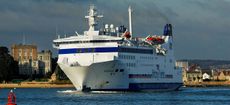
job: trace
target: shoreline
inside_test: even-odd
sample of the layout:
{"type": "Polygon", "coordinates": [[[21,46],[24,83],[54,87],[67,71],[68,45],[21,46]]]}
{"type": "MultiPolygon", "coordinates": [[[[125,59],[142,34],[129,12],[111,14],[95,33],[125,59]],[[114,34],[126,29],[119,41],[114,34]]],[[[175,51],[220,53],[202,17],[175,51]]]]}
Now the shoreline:
{"type": "MultiPolygon", "coordinates": [[[[0,84],[0,88],[76,88],[72,85],[74,84],[68,83],[58,83],[42,82],[24,82],[20,83],[12,83],[0,84]]],[[[184,83],[184,85],[182,86],[189,87],[230,87],[230,81],[210,81],[206,82],[190,82],[184,83]]]]}
{"type": "Polygon", "coordinates": [[[35,82],[37,83],[33,82],[28,82],[26,83],[20,83],[16,84],[14,83],[0,84],[0,88],[74,88],[73,84],[58,84],[54,83],[42,82],[41,83],[35,82]]]}
{"type": "Polygon", "coordinates": [[[187,87],[230,87],[230,81],[208,81],[206,82],[194,82],[184,83],[184,86],[187,87]]]}

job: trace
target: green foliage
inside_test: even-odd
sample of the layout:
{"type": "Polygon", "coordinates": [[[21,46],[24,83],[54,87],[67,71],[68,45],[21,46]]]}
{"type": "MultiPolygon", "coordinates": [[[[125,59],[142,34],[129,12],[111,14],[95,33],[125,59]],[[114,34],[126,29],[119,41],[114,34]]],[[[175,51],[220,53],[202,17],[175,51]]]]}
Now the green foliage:
{"type": "Polygon", "coordinates": [[[14,79],[10,81],[13,83],[19,83],[23,82],[23,79],[14,79]]]}
{"type": "Polygon", "coordinates": [[[12,56],[7,53],[9,52],[7,47],[0,47],[0,82],[5,81],[9,81],[15,76],[17,72],[17,66],[18,68],[17,63],[18,62],[15,62],[12,56]]]}
{"type": "Polygon", "coordinates": [[[46,78],[36,78],[35,81],[38,82],[48,82],[48,79],[46,78]]]}
{"type": "Polygon", "coordinates": [[[59,66],[60,65],[57,65],[55,71],[57,78],[57,80],[68,80],[68,78],[65,74],[61,69],[59,66]]]}
{"type": "Polygon", "coordinates": [[[52,71],[50,71],[46,73],[45,78],[50,78],[52,74],[52,71]]]}
{"type": "Polygon", "coordinates": [[[69,80],[57,80],[52,82],[54,84],[71,84],[73,83],[69,80]]]}

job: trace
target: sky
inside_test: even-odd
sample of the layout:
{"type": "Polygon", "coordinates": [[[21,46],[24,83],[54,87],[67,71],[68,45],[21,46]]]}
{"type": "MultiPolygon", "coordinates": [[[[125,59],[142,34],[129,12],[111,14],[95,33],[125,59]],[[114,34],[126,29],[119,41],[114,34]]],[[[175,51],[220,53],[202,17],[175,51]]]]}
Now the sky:
{"type": "Polygon", "coordinates": [[[57,33],[63,36],[65,35],[73,35],[76,31],[81,34],[86,30],[88,30],[88,24],[84,16],[87,15],[87,11],[90,4],[94,4],[98,9],[99,13],[104,15],[103,19],[100,21],[100,25],[105,24],[113,24],[116,26],[124,25],[128,27],[128,6],[131,5],[133,9],[133,36],[140,37],[144,37],[148,35],[163,34],[163,26],[167,23],[171,23],[173,26],[174,47],[176,59],[207,59],[226,60],[230,60],[230,12],[229,14],[230,6],[230,0],[0,0],[0,46],[7,46],[9,49],[12,44],[17,44],[25,42],[27,44],[36,44],[39,51],[48,49],[54,52],[53,56],[57,56],[57,50],[52,47],[52,40],[57,38],[57,33]]]}

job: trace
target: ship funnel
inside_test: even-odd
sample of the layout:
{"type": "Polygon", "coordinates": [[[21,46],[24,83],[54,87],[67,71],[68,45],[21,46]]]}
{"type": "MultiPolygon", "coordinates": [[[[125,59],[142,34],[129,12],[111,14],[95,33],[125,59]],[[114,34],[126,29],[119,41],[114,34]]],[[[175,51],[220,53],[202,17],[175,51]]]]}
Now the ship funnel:
{"type": "Polygon", "coordinates": [[[172,25],[170,24],[166,24],[164,28],[164,32],[163,35],[166,36],[172,36],[172,25]]]}

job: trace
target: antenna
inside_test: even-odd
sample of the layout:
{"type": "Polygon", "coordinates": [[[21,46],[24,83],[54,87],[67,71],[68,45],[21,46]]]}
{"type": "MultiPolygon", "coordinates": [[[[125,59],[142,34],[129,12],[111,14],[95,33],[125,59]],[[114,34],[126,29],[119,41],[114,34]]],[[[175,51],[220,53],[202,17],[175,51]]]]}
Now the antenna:
{"type": "Polygon", "coordinates": [[[132,10],[130,5],[128,9],[129,15],[129,29],[131,37],[130,39],[131,39],[133,34],[132,31],[132,10]]]}
{"type": "Polygon", "coordinates": [[[56,25],[55,29],[55,33],[58,39],[60,39],[60,35],[58,33],[58,26],[56,25]]]}
{"type": "Polygon", "coordinates": [[[58,28],[56,24],[55,30],[55,34],[58,35],[58,28]]]}
{"type": "Polygon", "coordinates": [[[64,32],[64,37],[67,38],[67,35],[65,31],[64,32]]]}
{"type": "Polygon", "coordinates": [[[88,12],[89,13],[87,17],[86,15],[85,18],[88,18],[89,30],[90,31],[95,31],[96,30],[96,26],[98,25],[97,21],[98,19],[103,17],[103,15],[99,15],[97,14],[97,10],[95,6],[94,5],[90,5],[90,8],[88,12]]]}

